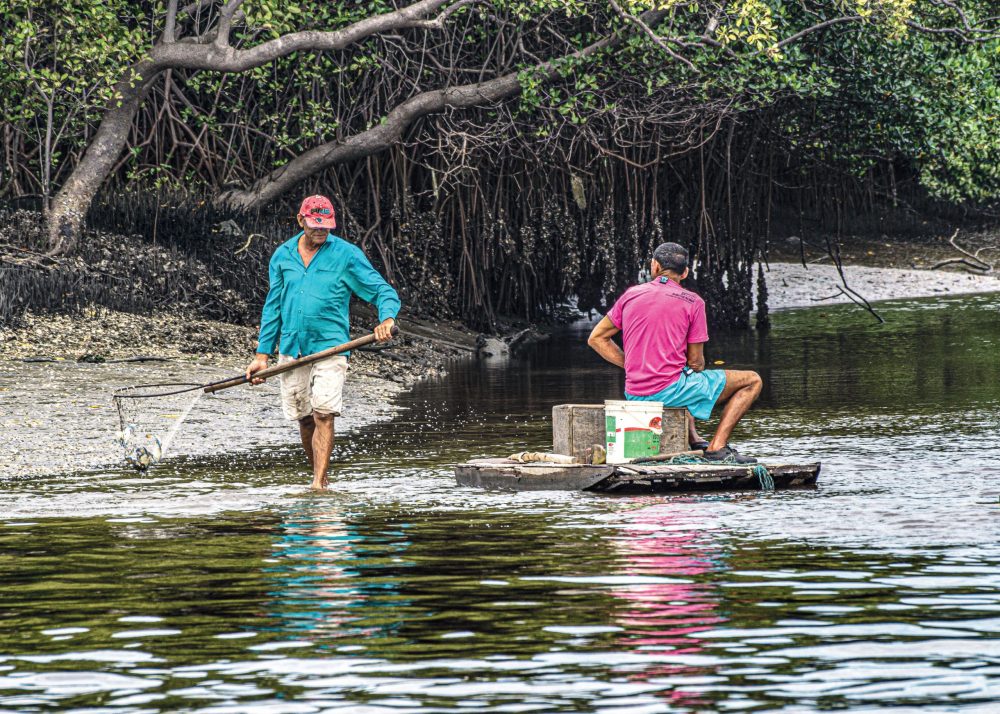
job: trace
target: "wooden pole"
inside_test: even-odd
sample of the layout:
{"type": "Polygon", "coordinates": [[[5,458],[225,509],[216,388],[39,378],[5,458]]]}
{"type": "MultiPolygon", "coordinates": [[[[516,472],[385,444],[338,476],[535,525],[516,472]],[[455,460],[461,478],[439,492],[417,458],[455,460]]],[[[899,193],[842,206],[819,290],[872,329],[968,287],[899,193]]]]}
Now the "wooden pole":
{"type": "MultiPolygon", "coordinates": [[[[253,375],[254,379],[258,378],[265,379],[313,362],[367,345],[377,341],[373,333],[340,345],[278,365],[257,372],[253,375]]],[[[228,379],[206,385],[202,390],[206,393],[211,393],[250,382],[246,376],[242,376],[228,379]]],[[[398,327],[394,326],[391,329],[391,335],[396,336],[399,332],[398,327]]]]}

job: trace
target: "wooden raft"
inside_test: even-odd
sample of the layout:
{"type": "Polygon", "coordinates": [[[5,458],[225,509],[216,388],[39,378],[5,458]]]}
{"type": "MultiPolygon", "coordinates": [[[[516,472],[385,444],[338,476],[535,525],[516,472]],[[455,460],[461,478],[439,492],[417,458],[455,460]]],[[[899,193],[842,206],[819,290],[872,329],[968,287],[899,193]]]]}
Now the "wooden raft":
{"type": "MultiPolygon", "coordinates": [[[[683,492],[713,490],[760,490],[763,486],[751,467],[725,464],[631,464],[611,465],[520,463],[507,458],[486,458],[473,460],[456,466],[456,479],[459,485],[495,490],[522,491],[557,490],[628,493],[641,492],[683,492]]],[[[815,486],[820,470],[820,463],[765,465],[777,489],[815,486]]]]}

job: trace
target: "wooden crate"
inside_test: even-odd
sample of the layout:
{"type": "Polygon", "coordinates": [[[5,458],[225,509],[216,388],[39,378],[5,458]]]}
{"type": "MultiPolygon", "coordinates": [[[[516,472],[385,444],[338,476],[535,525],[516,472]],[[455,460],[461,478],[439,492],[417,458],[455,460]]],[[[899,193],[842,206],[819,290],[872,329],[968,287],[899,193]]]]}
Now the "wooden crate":
{"type": "MultiPolygon", "coordinates": [[[[595,444],[605,445],[605,421],[604,404],[561,404],[553,407],[552,419],[553,427],[553,453],[571,455],[582,461],[585,461],[585,451],[595,444]]],[[[664,408],[663,413],[660,453],[674,453],[688,450],[687,409],[664,408]]]]}

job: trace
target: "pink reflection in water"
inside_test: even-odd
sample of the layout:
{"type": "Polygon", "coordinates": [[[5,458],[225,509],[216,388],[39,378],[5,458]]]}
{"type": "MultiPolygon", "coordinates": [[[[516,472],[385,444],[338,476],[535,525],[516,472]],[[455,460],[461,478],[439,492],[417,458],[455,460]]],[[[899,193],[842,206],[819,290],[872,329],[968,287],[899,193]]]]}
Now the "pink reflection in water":
{"type": "MultiPolygon", "coordinates": [[[[704,576],[720,569],[723,556],[704,530],[687,528],[674,504],[662,502],[621,514],[626,523],[622,536],[614,541],[622,562],[621,574],[686,580],[690,582],[638,583],[614,588],[611,592],[623,605],[615,614],[615,621],[625,629],[620,638],[620,645],[646,655],[691,655],[703,652],[703,644],[696,633],[717,628],[726,618],[718,614],[719,594],[714,584],[704,582],[704,576]]],[[[687,676],[705,674],[703,670],[687,665],[659,664],[629,675],[631,679],[644,680],[682,675],[687,676]]],[[[660,693],[674,705],[701,708],[709,704],[699,693],[681,689],[666,689],[660,693]]]]}

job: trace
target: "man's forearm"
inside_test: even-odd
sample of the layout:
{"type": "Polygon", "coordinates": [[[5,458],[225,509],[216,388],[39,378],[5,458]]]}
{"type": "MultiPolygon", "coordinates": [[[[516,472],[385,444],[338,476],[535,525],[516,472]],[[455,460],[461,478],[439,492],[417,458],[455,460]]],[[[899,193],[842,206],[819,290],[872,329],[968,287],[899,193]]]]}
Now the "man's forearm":
{"type": "Polygon", "coordinates": [[[686,366],[695,372],[701,372],[705,369],[706,363],[702,343],[688,343],[686,350],[686,366]]]}
{"type": "Polygon", "coordinates": [[[589,340],[590,346],[605,360],[621,368],[624,368],[624,352],[611,338],[596,338],[589,340]]]}

